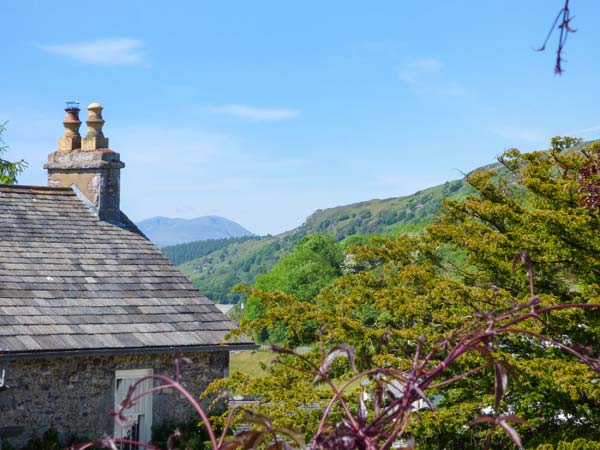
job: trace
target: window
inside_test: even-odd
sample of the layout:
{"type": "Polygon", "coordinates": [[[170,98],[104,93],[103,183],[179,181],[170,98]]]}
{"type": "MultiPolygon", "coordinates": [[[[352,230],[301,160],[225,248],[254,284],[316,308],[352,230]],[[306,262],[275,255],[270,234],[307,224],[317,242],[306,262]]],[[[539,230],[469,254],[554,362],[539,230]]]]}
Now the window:
{"type": "MultiPolygon", "coordinates": [[[[127,419],[127,423],[123,425],[115,423],[115,430],[114,437],[148,443],[151,438],[152,414],[152,394],[143,397],[133,406],[124,411],[124,415],[127,419]]],[[[142,378],[153,374],[152,369],[140,369],[138,370],[120,370],[116,371],[115,389],[115,410],[117,409],[126,395],[132,385],[142,378]]],[[[134,396],[152,388],[153,386],[153,379],[148,379],[139,384],[134,392],[134,396]]],[[[120,450],[132,450],[137,449],[137,446],[129,444],[120,444],[120,450]]]]}

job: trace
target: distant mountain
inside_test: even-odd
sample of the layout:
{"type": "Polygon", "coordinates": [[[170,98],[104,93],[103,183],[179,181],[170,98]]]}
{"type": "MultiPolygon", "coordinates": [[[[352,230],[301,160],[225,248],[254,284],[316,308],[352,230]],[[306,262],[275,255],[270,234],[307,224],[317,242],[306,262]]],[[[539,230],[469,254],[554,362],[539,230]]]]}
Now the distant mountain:
{"type": "Polygon", "coordinates": [[[147,237],[160,247],[196,241],[212,239],[220,239],[245,236],[251,236],[255,235],[237,223],[225,218],[217,216],[204,216],[192,219],[187,219],[160,217],[155,217],[144,220],[136,224],[147,237]]]}

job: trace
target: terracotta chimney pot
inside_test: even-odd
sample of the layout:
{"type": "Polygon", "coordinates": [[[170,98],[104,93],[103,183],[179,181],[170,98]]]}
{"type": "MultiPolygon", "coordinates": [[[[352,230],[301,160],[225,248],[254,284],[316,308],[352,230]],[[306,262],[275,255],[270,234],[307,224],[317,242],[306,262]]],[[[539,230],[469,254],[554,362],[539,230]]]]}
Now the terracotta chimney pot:
{"type": "Polygon", "coordinates": [[[80,109],[72,104],[68,104],[65,110],[66,114],[63,122],[64,128],[64,133],[58,142],[58,151],[68,151],[81,148],[81,136],[79,130],[81,123],[79,116],[80,109]]]}
{"type": "Polygon", "coordinates": [[[107,149],[109,145],[108,138],[105,138],[102,129],[105,122],[102,117],[102,113],[103,107],[98,103],[93,103],[88,106],[88,117],[86,121],[87,127],[87,133],[82,143],[82,150],[88,150],[107,149]]]}

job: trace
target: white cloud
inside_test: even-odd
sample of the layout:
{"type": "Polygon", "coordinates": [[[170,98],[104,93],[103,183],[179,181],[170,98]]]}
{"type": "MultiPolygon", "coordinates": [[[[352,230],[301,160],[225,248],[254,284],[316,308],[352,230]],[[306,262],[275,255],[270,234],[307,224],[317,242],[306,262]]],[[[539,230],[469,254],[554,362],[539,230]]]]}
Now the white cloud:
{"type": "Polygon", "coordinates": [[[433,57],[425,57],[421,58],[407,60],[399,66],[398,72],[401,79],[406,82],[411,84],[416,82],[420,79],[430,74],[439,72],[444,66],[443,62],[433,57]]]}
{"type": "Polygon", "coordinates": [[[236,104],[227,104],[209,109],[214,112],[253,121],[277,121],[293,119],[301,115],[301,111],[297,109],[285,108],[286,109],[264,108],[259,108],[246,105],[236,104]]]}
{"type": "Polygon", "coordinates": [[[138,39],[130,38],[108,38],[99,40],[59,44],[41,45],[40,48],[46,52],[71,58],[84,63],[88,64],[112,66],[121,65],[140,65],[145,67],[149,67],[146,58],[146,53],[144,49],[144,42],[138,39]]]}
{"type": "Polygon", "coordinates": [[[397,69],[399,78],[412,90],[419,94],[432,95],[438,97],[456,97],[465,95],[466,91],[462,85],[456,81],[446,79],[444,72],[445,64],[440,60],[433,57],[420,57],[422,58],[406,59],[397,69]]]}

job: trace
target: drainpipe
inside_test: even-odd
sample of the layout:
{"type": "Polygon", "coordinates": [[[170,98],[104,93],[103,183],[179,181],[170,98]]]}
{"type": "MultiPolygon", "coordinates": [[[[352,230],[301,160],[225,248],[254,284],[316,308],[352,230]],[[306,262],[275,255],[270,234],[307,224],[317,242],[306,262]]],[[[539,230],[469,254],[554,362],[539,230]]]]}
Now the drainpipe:
{"type": "Polygon", "coordinates": [[[1,391],[5,390],[10,388],[9,387],[6,382],[7,381],[8,371],[8,359],[4,358],[3,359],[2,364],[2,368],[0,372],[0,391],[1,391]]]}

